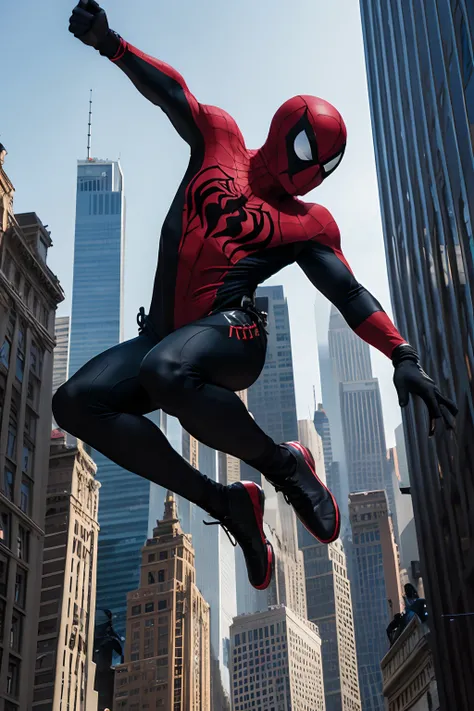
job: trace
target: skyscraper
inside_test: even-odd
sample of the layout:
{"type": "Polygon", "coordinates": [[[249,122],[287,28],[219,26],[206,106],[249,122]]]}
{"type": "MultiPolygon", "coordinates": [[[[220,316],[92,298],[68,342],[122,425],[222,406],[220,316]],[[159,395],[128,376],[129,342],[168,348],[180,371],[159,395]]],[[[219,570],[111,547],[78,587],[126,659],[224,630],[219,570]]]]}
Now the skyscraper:
{"type": "MultiPolygon", "coordinates": [[[[72,376],[85,363],[99,353],[119,343],[122,337],[124,232],[125,213],[122,170],[118,162],[94,159],[78,162],[72,303],[68,376],[72,376]]],[[[97,603],[98,609],[111,609],[114,615],[114,627],[118,633],[125,634],[126,594],[138,581],[139,571],[137,555],[148,533],[150,483],[119,467],[97,451],[93,451],[92,456],[98,467],[98,478],[102,484],[99,514],[100,531],[98,553],[97,603]]]]}
{"type": "Polygon", "coordinates": [[[372,378],[372,370],[370,356],[370,350],[368,344],[356,335],[349,327],[342,314],[331,304],[328,338],[329,344],[329,351],[335,374],[338,382],[347,382],[368,380],[372,378]]]}
{"type": "Polygon", "coordinates": [[[401,611],[402,594],[399,574],[398,557],[385,491],[372,491],[368,492],[350,494],[349,511],[352,530],[352,547],[354,559],[354,577],[352,581],[353,602],[361,699],[363,711],[384,711],[380,662],[387,652],[388,644],[386,629],[393,616],[401,611]]]}
{"type": "Polygon", "coordinates": [[[443,434],[441,426],[434,440],[428,441],[425,409],[420,402],[404,412],[413,501],[419,539],[423,580],[430,613],[430,622],[441,707],[468,708],[474,697],[474,678],[471,661],[474,657],[474,592],[471,557],[474,544],[473,526],[474,396],[473,380],[474,364],[474,230],[474,5],[467,0],[437,0],[433,3],[402,3],[390,0],[383,5],[373,0],[360,0],[383,224],[394,313],[400,330],[420,354],[422,365],[447,396],[456,397],[459,408],[456,436],[443,434]],[[445,614],[459,614],[448,623],[445,614]]]}
{"type": "Polygon", "coordinates": [[[139,589],[128,594],[127,627],[124,664],[117,666],[115,678],[115,709],[133,711],[161,708],[165,711],[210,711],[210,629],[209,606],[196,585],[196,570],[191,536],[183,532],[177,516],[176,503],[172,494],[168,491],[163,519],[157,522],[152,538],[147,540],[142,552],[139,589]]]}
{"type": "Polygon", "coordinates": [[[410,490],[410,480],[407,467],[407,459],[403,427],[401,424],[395,431],[397,446],[393,450],[394,470],[393,475],[396,516],[398,532],[398,539],[401,567],[406,570],[412,583],[417,584],[416,576],[414,576],[415,568],[419,571],[419,564],[420,560],[411,494],[406,493],[406,488],[410,490]],[[404,488],[405,494],[400,490],[404,488]]]}
{"type": "Polygon", "coordinates": [[[279,605],[262,612],[236,617],[231,629],[232,686],[233,711],[286,711],[290,708],[294,711],[325,711],[324,689],[321,654],[321,642],[317,626],[301,618],[283,605],[279,605]]]}
{"type": "Polygon", "coordinates": [[[38,591],[41,585],[41,560],[51,425],[51,402],[55,309],[64,297],[58,281],[47,265],[47,255],[51,242],[50,234],[35,213],[13,215],[13,186],[3,169],[4,147],[0,144],[0,469],[2,473],[0,515],[0,705],[6,711],[20,711],[31,708],[33,694],[39,609],[43,607],[38,591]]]}
{"type": "MultiPolygon", "coordinates": [[[[341,541],[336,541],[328,546],[320,543],[298,522],[298,532],[299,546],[303,553],[307,611],[307,618],[318,626],[321,637],[326,711],[361,711],[350,584],[347,575],[346,557],[341,541]]],[[[323,439],[317,432],[311,420],[299,420],[298,425],[300,442],[312,450],[318,475],[325,482],[323,439]]]]}
{"type": "Polygon", "coordinates": [[[346,556],[340,540],[325,546],[308,535],[300,541],[304,557],[307,607],[307,618],[318,626],[321,638],[326,711],[361,711],[356,647],[352,603],[351,586],[347,576],[346,556]]]}
{"type": "MultiPolygon", "coordinates": [[[[229,629],[233,618],[237,613],[236,584],[235,550],[226,534],[220,526],[207,527],[202,524],[207,515],[197,506],[179,498],[179,508],[183,515],[183,520],[189,520],[189,531],[192,535],[196,564],[196,580],[199,588],[210,606],[211,652],[211,703],[212,711],[225,711],[230,708],[229,651],[230,646],[229,629]]],[[[183,456],[194,466],[214,481],[218,481],[218,453],[195,439],[183,430],[183,456]]]]}
{"type": "Polygon", "coordinates": [[[79,711],[98,711],[98,696],[95,687],[95,665],[92,660],[93,656],[97,565],[98,516],[98,492],[100,485],[95,478],[96,467],[79,440],[74,447],[66,446],[65,434],[57,430],[52,431],[47,494],[41,596],[42,601],[38,632],[38,642],[33,711],[65,707],[75,708],[79,711]]]}
{"type": "MultiPolygon", "coordinates": [[[[268,315],[268,342],[265,366],[258,380],[248,391],[248,407],[260,427],[277,442],[298,440],[298,431],[291,340],[288,306],[282,286],[258,287],[256,298],[257,307],[268,315]]],[[[287,542],[293,539],[292,545],[297,549],[296,520],[292,508],[286,504],[282,494],[276,495],[272,486],[261,480],[261,474],[252,479],[263,485],[268,500],[277,496],[280,511],[281,533],[287,542]]],[[[245,464],[242,468],[242,478],[248,478],[245,464]]]]}
{"type": "Polygon", "coordinates": [[[317,432],[321,438],[323,447],[324,461],[325,469],[329,470],[333,460],[331,438],[329,419],[325,411],[324,411],[322,403],[319,403],[314,413],[314,425],[317,432]]]}
{"type": "Polygon", "coordinates": [[[379,489],[386,489],[391,509],[394,504],[392,479],[387,465],[385,435],[379,384],[377,379],[372,377],[372,371],[369,346],[352,331],[340,313],[332,305],[328,337],[331,362],[339,387],[340,408],[343,432],[349,492],[367,491],[379,489]]]}
{"type": "Polygon", "coordinates": [[[54,350],[53,373],[53,395],[57,390],[67,379],[69,344],[69,329],[70,319],[68,315],[64,317],[57,317],[55,323],[55,334],[56,344],[54,350]]]}
{"type": "Polygon", "coordinates": [[[288,307],[282,286],[267,286],[257,288],[257,307],[268,314],[268,340],[266,362],[262,373],[255,384],[248,391],[248,407],[259,426],[277,442],[297,440],[297,422],[294,380],[288,307]]]}

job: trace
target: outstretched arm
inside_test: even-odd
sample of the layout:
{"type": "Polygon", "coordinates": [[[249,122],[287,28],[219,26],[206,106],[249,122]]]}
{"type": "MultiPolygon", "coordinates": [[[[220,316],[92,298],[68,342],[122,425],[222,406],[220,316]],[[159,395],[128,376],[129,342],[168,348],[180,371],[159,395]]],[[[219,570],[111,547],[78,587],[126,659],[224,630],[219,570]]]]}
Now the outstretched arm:
{"type": "Polygon", "coordinates": [[[105,11],[93,0],[81,0],[72,13],[69,29],[79,40],[93,47],[120,67],[144,96],[164,111],[182,138],[193,148],[200,139],[200,132],[197,124],[200,111],[199,103],[189,90],[182,76],[170,66],[141,52],[110,29],[105,11]]]}
{"type": "Polygon", "coordinates": [[[394,367],[394,382],[401,407],[408,406],[410,393],[421,397],[427,406],[430,420],[429,435],[434,433],[436,420],[442,417],[447,427],[451,428],[453,423],[449,415],[454,417],[457,413],[457,408],[454,402],[443,396],[434,382],[421,367],[418,354],[402,337],[379,303],[355,278],[341,250],[338,229],[334,222],[330,222],[326,228],[329,238],[326,244],[316,241],[307,242],[296,260],[312,283],[334,304],[357,335],[392,359],[394,367]]]}
{"type": "Polygon", "coordinates": [[[356,334],[390,358],[395,348],[406,342],[399,333],[377,300],[357,281],[343,255],[337,243],[333,248],[315,241],[309,241],[298,257],[297,262],[317,289],[327,297],[336,307],[356,334]]]}

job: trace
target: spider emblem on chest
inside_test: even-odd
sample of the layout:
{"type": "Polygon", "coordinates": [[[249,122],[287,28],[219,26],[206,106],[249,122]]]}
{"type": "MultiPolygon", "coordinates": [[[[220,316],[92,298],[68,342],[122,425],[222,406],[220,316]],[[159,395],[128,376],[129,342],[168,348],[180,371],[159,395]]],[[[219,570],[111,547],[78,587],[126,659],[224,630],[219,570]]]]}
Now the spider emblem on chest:
{"type": "Polygon", "coordinates": [[[263,202],[250,199],[239,191],[234,177],[228,174],[218,166],[210,166],[197,174],[188,187],[186,204],[188,220],[184,238],[198,230],[204,239],[222,239],[222,250],[230,260],[234,259],[238,252],[249,252],[264,249],[271,243],[275,233],[275,225],[271,214],[263,202]]]}

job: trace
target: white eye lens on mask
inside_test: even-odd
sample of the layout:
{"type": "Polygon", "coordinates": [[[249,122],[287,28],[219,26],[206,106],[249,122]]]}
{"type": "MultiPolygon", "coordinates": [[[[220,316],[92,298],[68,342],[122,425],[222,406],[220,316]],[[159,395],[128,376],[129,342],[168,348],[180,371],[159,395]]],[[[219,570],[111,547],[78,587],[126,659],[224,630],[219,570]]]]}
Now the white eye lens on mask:
{"type": "Polygon", "coordinates": [[[323,166],[325,173],[329,173],[335,169],[338,165],[343,157],[343,153],[340,153],[340,154],[331,160],[323,166]]]}
{"type": "Polygon", "coordinates": [[[297,156],[300,160],[308,161],[313,160],[312,150],[309,141],[306,131],[302,130],[296,137],[294,141],[294,149],[297,156]]]}

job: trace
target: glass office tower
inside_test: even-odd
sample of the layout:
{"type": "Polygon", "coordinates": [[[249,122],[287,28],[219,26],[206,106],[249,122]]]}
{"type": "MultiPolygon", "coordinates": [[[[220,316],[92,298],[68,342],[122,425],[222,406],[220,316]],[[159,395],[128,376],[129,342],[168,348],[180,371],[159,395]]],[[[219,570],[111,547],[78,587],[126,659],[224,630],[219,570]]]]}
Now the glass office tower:
{"type": "Polygon", "coordinates": [[[447,396],[456,398],[459,410],[455,435],[440,426],[434,440],[428,440],[426,409],[417,401],[404,414],[405,435],[424,586],[430,612],[430,624],[441,708],[471,708],[474,695],[472,664],[474,657],[474,523],[474,408],[472,375],[474,370],[474,229],[474,5],[471,0],[434,0],[430,3],[393,0],[361,0],[361,7],[382,216],[393,304],[398,328],[420,353],[423,366],[447,396]]]}
{"type": "MultiPolygon", "coordinates": [[[[99,353],[122,341],[124,227],[123,175],[118,162],[94,160],[78,161],[72,304],[70,331],[69,376],[73,375],[82,365],[99,353]]],[[[99,518],[100,530],[98,553],[97,607],[111,610],[114,615],[114,627],[118,633],[125,634],[126,618],[126,593],[138,586],[139,578],[140,550],[147,536],[150,490],[150,483],[122,469],[95,450],[90,453],[98,466],[97,477],[101,484],[99,503],[99,518]]]]}

